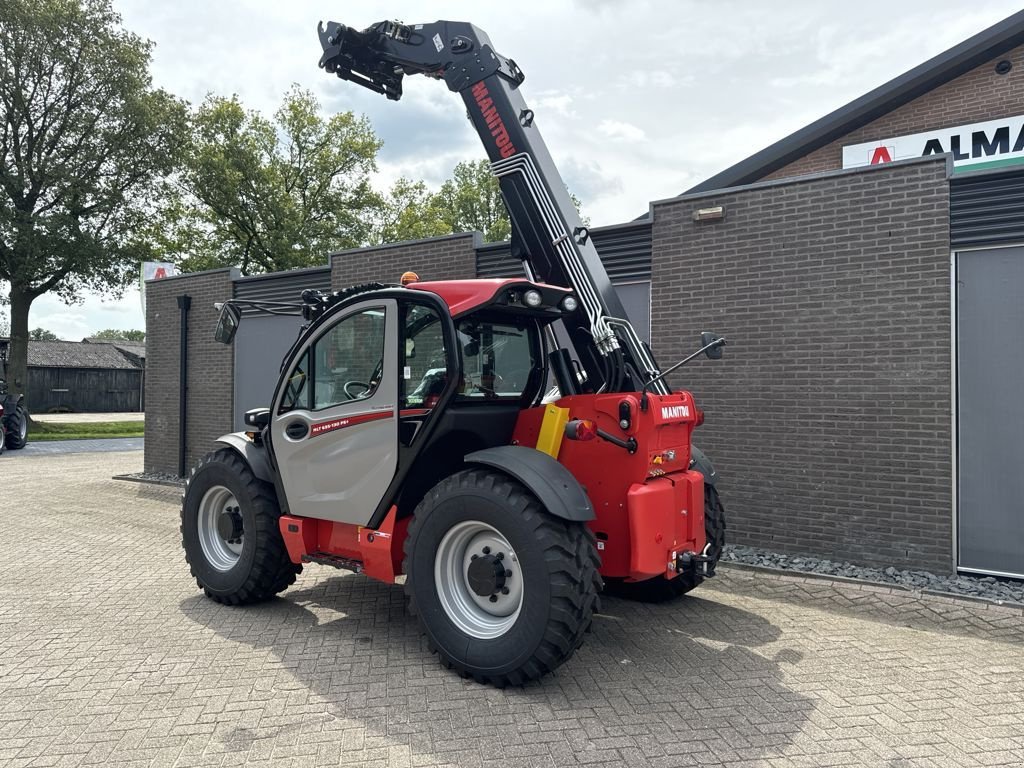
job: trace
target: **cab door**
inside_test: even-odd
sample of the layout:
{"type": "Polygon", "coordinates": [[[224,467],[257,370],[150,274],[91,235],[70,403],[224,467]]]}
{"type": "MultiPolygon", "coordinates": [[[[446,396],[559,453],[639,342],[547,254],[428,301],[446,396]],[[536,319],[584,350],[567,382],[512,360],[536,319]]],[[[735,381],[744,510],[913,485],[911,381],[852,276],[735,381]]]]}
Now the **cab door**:
{"type": "Polygon", "coordinates": [[[349,308],[301,346],[276,394],[272,409],[271,442],[291,514],[353,524],[366,524],[387,490],[396,470],[398,455],[398,361],[397,302],[392,299],[367,300],[349,308]]]}

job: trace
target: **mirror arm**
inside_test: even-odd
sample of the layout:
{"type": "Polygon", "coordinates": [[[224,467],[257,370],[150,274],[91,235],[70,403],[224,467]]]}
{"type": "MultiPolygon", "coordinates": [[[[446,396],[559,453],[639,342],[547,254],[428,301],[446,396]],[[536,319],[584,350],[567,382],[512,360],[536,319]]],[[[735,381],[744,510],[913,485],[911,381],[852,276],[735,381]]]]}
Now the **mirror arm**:
{"type": "Polygon", "coordinates": [[[249,307],[266,311],[271,314],[288,315],[301,315],[302,304],[285,302],[255,300],[237,299],[232,298],[224,302],[217,302],[213,305],[216,310],[220,311],[225,304],[241,307],[249,307]],[[288,312],[276,311],[274,310],[293,310],[288,312]]]}
{"type": "Polygon", "coordinates": [[[662,372],[645,383],[641,390],[641,409],[646,411],[648,406],[648,387],[655,383],[705,352],[726,345],[726,339],[720,337],[699,349],[679,362],[662,372]]]}

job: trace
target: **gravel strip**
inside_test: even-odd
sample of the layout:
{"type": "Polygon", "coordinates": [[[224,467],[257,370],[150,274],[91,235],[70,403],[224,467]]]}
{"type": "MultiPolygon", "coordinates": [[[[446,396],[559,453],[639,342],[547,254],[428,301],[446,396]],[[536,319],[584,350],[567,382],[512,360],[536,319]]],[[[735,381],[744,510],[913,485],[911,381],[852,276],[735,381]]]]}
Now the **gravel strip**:
{"type": "Polygon", "coordinates": [[[174,474],[155,472],[139,472],[112,476],[113,479],[152,484],[177,487],[184,487],[186,481],[174,474]]]}
{"type": "Polygon", "coordinates": [[[727,545],[722,556],[722,561],[796,572],[826,575],[896,585],[912,589],[968,596],[1002,602],[1024,603],[1024,582],[987,576],[953,575],[939,575],[919,570],[900,570],[894,567],[878,568],[854,565],[848,562],[839,562],[807,556],[786,555],[745,546],[727,545]]]}

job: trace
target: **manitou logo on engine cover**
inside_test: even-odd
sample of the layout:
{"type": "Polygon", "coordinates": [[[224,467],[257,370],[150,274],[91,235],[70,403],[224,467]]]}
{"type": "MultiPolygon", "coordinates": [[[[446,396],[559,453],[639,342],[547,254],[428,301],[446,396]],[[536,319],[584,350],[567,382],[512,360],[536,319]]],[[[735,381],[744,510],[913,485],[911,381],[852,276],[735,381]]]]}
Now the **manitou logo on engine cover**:
{"type": "Polygon", "coordinates": [[[690,408],[686,405],[676,405],[674,406],[662,406],[661,411],[661,416],[664,420],[687,418],[690,416],[690,408]]]}
{"type": "Polygon", "coordinates": [[[482,81],[473,86],[472,92],[484,119],[495,141],[502,158],[507,158],[516,153],[516,149],[512,143],[506,128],[491,99],[487,88],[482,81]]]}

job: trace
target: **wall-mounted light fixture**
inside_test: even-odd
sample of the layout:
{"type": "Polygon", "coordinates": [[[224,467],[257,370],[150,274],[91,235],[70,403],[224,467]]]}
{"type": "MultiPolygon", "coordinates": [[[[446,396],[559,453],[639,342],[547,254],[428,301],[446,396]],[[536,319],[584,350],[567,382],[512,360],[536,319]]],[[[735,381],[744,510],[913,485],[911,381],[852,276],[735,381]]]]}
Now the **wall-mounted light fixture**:
{"type": "Polygon", "coordinates": [[[713,206],[715,207],[703,208],[695,210],[693,214],[693,220],[697,222],[703,222],[708,221],[721,220],[725,218],[725,211],[724,206],[713,206]]]}

